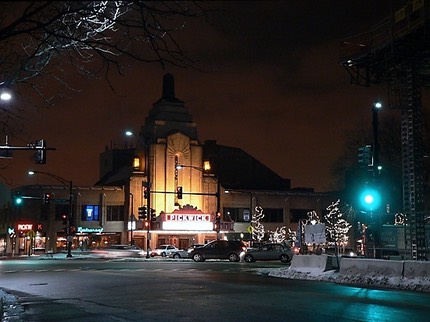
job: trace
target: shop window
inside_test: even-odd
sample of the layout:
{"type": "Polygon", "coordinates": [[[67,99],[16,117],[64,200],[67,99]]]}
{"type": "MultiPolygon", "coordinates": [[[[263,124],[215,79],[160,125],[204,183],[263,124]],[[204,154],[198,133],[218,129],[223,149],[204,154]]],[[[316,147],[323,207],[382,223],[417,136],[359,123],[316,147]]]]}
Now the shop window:
{"type": "Polygon", "coordinates": [[[290,212],[290,223],[297,223],[301,220],[307,220],[308,218],[308,212],[310,212],[313,210],[311,209],[291,209],[290,212]]]}
{"type": "Polygon", "coordinates": [[[249,208],[224,208],[223,213],[224,216],[223,221],[227,221],[231,219],[232,221],[237,222],[250,222],[251,220],[251,213],[249,208]]]}
{"type": "Polygon", "coordinates": [[[284,222],[283,209],[281,208],[263,208],[263,212],[264,216],[261,221],[264,222],[269,223],[282,223],[284,222]]]}
{"type": "Polygon", "coordinates": [[[124,206],[122,205],[114,205],[110,206],[107,206],[107,221],[124,221],[124,206]]]}

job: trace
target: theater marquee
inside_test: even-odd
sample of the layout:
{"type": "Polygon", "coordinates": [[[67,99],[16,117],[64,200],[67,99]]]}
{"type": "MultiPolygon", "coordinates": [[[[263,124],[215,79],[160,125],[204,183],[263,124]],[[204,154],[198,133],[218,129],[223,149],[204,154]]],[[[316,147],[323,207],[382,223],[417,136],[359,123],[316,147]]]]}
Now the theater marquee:
{"type": "Polygon", "coordinates": [[[192,230],[201,231],[213,231],[213,223],[211,220],[211,215],[209,214],[197,213],[199,214],[181,213],[173,213],[169,214],[166,214],[162,223],[162,230],[181,230],[188,231],[192,230]]]}

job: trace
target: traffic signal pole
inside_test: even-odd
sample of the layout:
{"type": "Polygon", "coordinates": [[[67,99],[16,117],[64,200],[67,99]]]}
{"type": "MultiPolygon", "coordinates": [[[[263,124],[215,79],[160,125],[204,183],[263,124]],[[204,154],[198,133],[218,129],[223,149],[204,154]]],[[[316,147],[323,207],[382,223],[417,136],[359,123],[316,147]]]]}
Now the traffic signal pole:
{"type": "Polygon", "coordinates": [[[24,146],[13,146],[9,145],[8,141],[8,137],[6,135],[5,145],[0,145],[0,158],[12,158],[12,151],[23,150],[27,151],[30,150],[36,151],[36,156],[35,154],[36,160],[35,164],[46,164],[46,150],[56,150],[56,148],[48,148],[46,145],[46,141],[42,139],[36,142],[32,142],[24,146]]]}

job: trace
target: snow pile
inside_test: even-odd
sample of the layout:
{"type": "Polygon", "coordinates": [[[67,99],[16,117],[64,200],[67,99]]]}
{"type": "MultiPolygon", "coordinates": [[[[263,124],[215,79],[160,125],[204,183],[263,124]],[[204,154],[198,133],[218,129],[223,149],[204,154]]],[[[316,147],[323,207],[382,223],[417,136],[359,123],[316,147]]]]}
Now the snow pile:
{"type": "Polygon", "coordinates": [[[347,284],[358,285],[368,287],[379,287],[408,290],[415,291],[430,292],[430,263],[426,262],[406,261],[392,261],[372,259],[362,259],[342,258],[340,262],[340,270],[331,269],[327,270],[321,266],[321,258],[327,256],[309,255],[295,256],[290,267],[264,269],[260,269],[259,273],[273,277],[295,279],[324,281],[347,284]],[[317,259],[304,258],[298,259],[303,256],[308,256],[321,257],[317,259]],[[310,263],[310,266],[299,266],[298,263],[305,263],[310,263]],[[317,264],[316,266],[312,267],[313,264],[317,264]]]}
{"type": "Polygon", "coordinates": [[[21,306],[15,296],[11,295],[12,294],[7,293],[0,289],[0,316],[2,317],[2,321],[19,321],[23,320],[21,318],[23,314],[24,310],[23,306],[21,306]]]}

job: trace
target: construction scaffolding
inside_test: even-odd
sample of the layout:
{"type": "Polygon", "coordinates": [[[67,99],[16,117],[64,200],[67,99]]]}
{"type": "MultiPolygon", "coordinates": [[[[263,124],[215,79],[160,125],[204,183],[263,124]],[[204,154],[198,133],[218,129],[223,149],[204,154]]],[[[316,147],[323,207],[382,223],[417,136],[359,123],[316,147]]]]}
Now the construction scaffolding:
{"type": "Polygon", "coordinates": [[[401,114],[402,171],[403,193],[403,210],[406,216],[406,246],[410,254],[411,259],[418,260],[426,259],[424,192],[423,149],[421,87],[430,85],[430,0],[413,0],[394,11],[391,16],[386,18],[366,32],[341,42],[340,49],[340,62],[349,74],[353,85],[370,86],[374,84],[386,84],[388,88],[390,108],[399,109],[401,114]]]}

